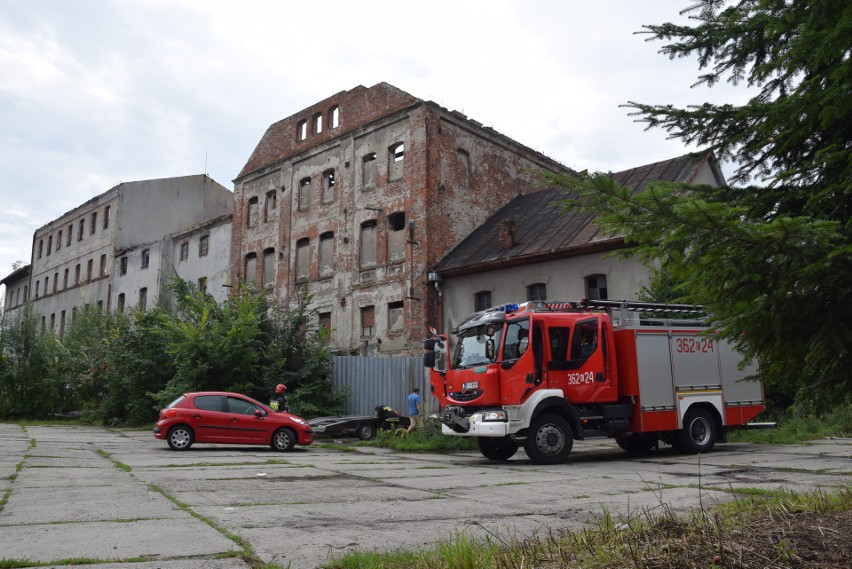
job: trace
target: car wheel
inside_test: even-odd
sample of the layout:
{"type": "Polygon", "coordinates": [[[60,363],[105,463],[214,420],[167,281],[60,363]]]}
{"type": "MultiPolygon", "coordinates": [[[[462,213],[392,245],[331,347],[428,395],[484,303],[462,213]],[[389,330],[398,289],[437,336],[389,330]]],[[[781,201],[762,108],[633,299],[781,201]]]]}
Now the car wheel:
{"type": "Polygon", "coordinates": [[[356,434],[359,439],[365,441],[370,440],[374,438],[376,433],[374,425],[369,423],[365,423],[358,426],[356,430],[356,434]]]}
{"type": "Polygon", "coordinates": [[[714,447],[718,437],[718,430],[716,422],[713,417],[707,410],[700,408],[693,408],[688,411],[684,418],[682,430],[676,433],[673,446],[680,452],[686,454],[694,454],[708,452],[714,447]]]}
{"type": "Polygon", "coordinates": [[[477,437],[476,440],[477,446],[481,454],[488,459],[496,461],[506,461],[517,453],[518,446],[515,442],[507,438],[477,437]]]}
{"type": "Polygon", "coordinates": [[[292,450],[296,443],[296,435],[290,428],[280,428],[273,435],[271,445],[273,449],[283,452],[292,450]]]}
{"type": "Polygon", "coordinates": [[[628,452],[634,454],[644,454],[650,451],[658,443],[658,435],[655,433],[626,433],[615,436],[615,440],[619,447],[628,452]]]}
{"type": "Polygon", "coordinates": [[[170,448],[177,451],[186,450],[190,448],[194,442],[194,433],[190,427],[183,425],[178,425],[171,428],[168,432],[167,437],[167,441],[170,448]]]}
{"type": "Polygon", "coordinates": [[[566,461],[573,447],[573,432],[567,421],[559,415],[548,413],[543,413],[534,419],[528,431],[524,445],[525,450],[531,461],[537,464],[558,464],[566,461]]]}

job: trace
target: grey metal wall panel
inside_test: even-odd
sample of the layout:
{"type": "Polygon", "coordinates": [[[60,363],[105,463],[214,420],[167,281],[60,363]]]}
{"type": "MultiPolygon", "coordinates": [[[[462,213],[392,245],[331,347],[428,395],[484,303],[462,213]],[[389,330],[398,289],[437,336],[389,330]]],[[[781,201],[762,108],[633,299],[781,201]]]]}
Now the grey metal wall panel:
{"type": "Polygon", "coordinates": [[[674,407],[674,393],[672,381],[672,372],[669,351],[669,340],[666,334],[644,334],[640,332],[637,335],[637,361],[641,398],[641,404],[643,408],[659,407],[674,407]]]}
{"type": "Polygon", "coordinates": [[[407,397],[414,386],[419,387],[424,406],[424,411],[428,414],[437,410],[435,401],[430,395],[429,385],[421,357],[377,357],[335,356],[333,360],[333,389],[338,390],[346,390],[348,393],[345,404],[345,414],[360,415],[372,415],[377,405],[391,406],[403,415],[408,416],[407,397]]]}
{"type": "Polygon", "coordinates": [[[738,369],[739,364],[742,359],[742,355],[735,351],[729,343],[720,343],[719,353],[720,357],[720,365],[722,376],[722,383],[724,391],[724,397],[726,404],[762,403],[764,399],[761,383],[756,381],[742,381],[744,377],[757,374],[759,370],[757,362],[753,361],[742,369],[738,369]]]}
{"type": "Polygon", "coordinates": [[[721,386],[718,355],[718,342],[712,339],[688,334],[673,334],[671,340],[671,348],[675,382],[675,386],[680,389],[711,388],[717,388],[721,386]]]}

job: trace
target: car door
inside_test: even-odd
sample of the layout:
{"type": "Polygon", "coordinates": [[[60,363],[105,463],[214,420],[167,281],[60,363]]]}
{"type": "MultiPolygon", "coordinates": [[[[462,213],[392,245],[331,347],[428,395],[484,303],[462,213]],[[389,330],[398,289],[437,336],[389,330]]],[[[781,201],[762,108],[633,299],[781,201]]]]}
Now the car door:
{"type": "Polygon", "coordinates": [[[267,412],[253,402],[243,398],[234,396],[227,396],[229,435],[231,442],[249,444],[265,444],[271,441],[270,422],[266,420],[267,412]],[[262,412],[260,418],[255,414],[258,409],[262,412]]]}
{"type": "Polygon", "coordinates": [[[198,395],[192,396],[186,420],[190,423],[195,433],[196,442],[203,443],[225,443],[230,441],[230,424],[228,416],[225,410],[225,401],[223,395],[211,394],[209,395],[198,395]]]}

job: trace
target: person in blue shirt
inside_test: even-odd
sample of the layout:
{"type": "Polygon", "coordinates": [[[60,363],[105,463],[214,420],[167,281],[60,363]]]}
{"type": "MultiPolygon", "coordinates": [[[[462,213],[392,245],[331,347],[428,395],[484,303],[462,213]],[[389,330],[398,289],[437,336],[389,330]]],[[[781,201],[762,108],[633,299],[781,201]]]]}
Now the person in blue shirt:
{"type": "Polygon", "coordinates": [[[407,398],[409,410],[410,424],[406,432],[409,432],[419,425],[422,425],[422,401],[419,392],[419,388],[415,387],[407,398]]]}

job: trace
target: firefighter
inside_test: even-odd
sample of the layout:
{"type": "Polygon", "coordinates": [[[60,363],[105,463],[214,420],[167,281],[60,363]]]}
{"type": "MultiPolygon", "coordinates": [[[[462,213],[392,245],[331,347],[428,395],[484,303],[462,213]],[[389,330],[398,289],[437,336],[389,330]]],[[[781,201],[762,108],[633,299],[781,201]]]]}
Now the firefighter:
{"type": "Polygon", "coordinates": [[[286,385],[282,383],[277,385],[275,389],[275,394],[271,397],[270,406],[273,410],[280,411],[289,412],[289,409],[285,392],[286,390],[286,385]]]}

